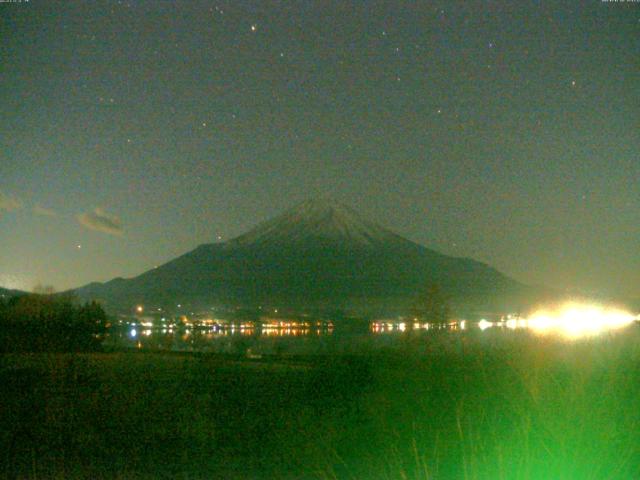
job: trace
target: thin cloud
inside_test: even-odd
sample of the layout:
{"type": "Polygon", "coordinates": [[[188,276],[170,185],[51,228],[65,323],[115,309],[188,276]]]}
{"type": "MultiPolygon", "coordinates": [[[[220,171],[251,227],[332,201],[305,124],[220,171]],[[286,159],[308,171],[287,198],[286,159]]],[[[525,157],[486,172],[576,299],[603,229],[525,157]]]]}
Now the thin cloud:
{"type": "Polygon", "coordinates": [[[39,205],[35,205],[33,208],[33,212],[37,215],[42,216],[52,217],[56,217],[57,213],[53,210],[43,207],[39,205]]]}
{"type": "Polygon", "coordinates": [[[22,208],[23,204],[20,200],[14,197],[4,193],[0,190],[0,215],[3,210],[8,212],[22,208]]]}
{"type": "Polygon", "coordinates": [[[84,213],[77,216],[78,222],[86,228],[92,230],[119,236],[123,234],[124,230],[120,218],[116,216],[106,213],[102,208],[97,208],[92,212],[84,213]]]}

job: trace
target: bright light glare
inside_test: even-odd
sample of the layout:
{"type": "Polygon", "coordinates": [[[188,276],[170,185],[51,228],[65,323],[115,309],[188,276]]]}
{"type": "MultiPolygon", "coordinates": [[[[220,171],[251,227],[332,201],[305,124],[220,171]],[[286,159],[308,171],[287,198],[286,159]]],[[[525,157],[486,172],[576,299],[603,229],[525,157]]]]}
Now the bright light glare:
{"type": "Polygon", "coordinates": [[[558,333],[568,338],[576,338],[596,335],[605,331],[620,329],[632,323],[636,319],[631,313],[618,309],[595,304],[588,304],[568,303],[557,309],[549,311],[543,310],[536,312],[526,320],[527,326],[537,333],[558,333]]]}
{"type": "Polygon", "coordinates": [[[488,321],[484,319],[482,319],[478,324],[479,328],[484,331],[484,330],[493,326],[493,323],[488,321]]]}
{"type": "Polygon", "coordinates": [[[514,319],[510,319],[505,322],[507,328],[514,329],[518,327],[518,321],[514,319]]]}

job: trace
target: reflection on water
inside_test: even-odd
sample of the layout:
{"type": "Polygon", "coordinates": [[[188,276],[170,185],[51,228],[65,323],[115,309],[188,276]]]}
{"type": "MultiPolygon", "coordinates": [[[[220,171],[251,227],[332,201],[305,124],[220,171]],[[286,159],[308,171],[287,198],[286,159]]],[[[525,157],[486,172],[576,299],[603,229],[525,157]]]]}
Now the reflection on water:
{"type": "Polygon", "coordinates": [[[484,319],[477,321],[458,320],[447,323],[430,323],[413,320],[380,320],[362,324],[360,330],[347,322],[336,326],[331,322],[273,320],[266,322],[249,322],[234,324],[179,325],[175,324],[156,326],[149,323],[131,323],[112,330],[106,342],[109,346],[152,350],[191,351],[242,354],[253,357],[272,354],[327,354],[354,353],[379,348],[400,346],[409,339],[415,344],[433,344],[428,340],[437,336],[442,340],[442,335],[463,338],[470,335],[486,336],[491,332],[530,331],[536,335],[545,334],[573,340],[623,328],[633,323],[638,318],[625,311],[594,305],[566,304],[554,309],[537,312],[526,318],[508,316],[496,321],[484,319]]]}
{"type": "Polygon", "coordinates": [[[466,330],[469,323],[465,320],[458,320],[445,323],[435,323],[411,321],[373,321],[370,325],[370,331],[375,334],[381,334],[398,332],[403,333],[414,331],[432,331],[459,331],[466,330]]]}
{"type": "Polygon", "coordinates": [[[187,329],[182,325],[151,327],[147,324],[140,324],[135,322],[112,329],[106,342],[108,346],[154,350],[215,352],[220,353],[249,354],[256,351],[266,354],[277,354],[292,350],[299,350],[293,342],[302,346],[307,350],[310,343],[314,343],[316,347],[320,347],[333,335],[334,327],[333,322],[299,322],[282,321],[278,322],[259,324],[250,322],[239,324],[212,325],[214,326],[192,325],[187,329]],[[318,342],[308,341],[314,338],[324,339],[318,342]]]}

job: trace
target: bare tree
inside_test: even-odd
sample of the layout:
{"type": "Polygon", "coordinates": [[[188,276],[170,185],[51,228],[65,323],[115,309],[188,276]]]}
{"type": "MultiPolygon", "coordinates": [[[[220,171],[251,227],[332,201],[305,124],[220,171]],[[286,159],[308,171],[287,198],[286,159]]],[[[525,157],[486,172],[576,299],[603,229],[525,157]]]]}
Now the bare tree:
{"type": "Polygon", "coordinates": [[[420,296],[416,305],[415,312],[416,316],[421,317],[429,322],[438,323],[445,323],[451,319],[451,311],[449,299],[439,284],[435,283],[430,283],[427,287],[424,293],[420,296]]]}

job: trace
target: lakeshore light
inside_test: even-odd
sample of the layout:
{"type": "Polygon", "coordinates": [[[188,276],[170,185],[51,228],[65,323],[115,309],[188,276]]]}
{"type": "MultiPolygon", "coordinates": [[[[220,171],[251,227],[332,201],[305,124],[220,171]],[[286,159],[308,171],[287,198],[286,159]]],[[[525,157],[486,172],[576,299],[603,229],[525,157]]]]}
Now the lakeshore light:
{"type": "Polygon", "coordinates": [[[481,319],[478,323],[479,328],[484,331],[484,330],[493,326],[494,325],[493,323],[488,321],[485,319],[481,319]]]}
{"type": "Polygon", "coordinates": [[[506,327],[510,329],[514,329],[518,327],[519,325],[518,320],[512,319],[508,319],[505,323],[506,327]]]}
{"type": "Polygon", "coordinates": [[[541,334],[556,333],[571,339],[596,335],[606,331],[621,329],[633,323],[635,319],[634,315],[624,310],[597,304],[586,304],[571,302],[551,310],[541,310],[534,313],[525,321],[527,326],[533,331],[541,334]]]}

